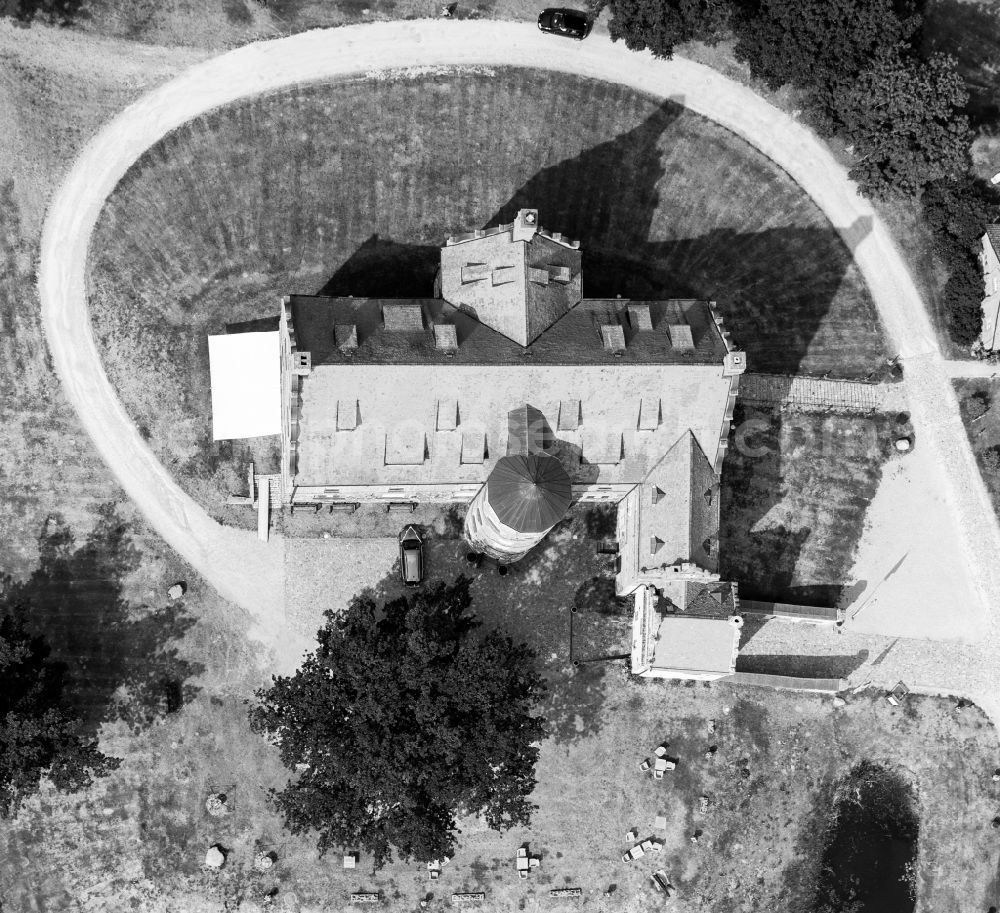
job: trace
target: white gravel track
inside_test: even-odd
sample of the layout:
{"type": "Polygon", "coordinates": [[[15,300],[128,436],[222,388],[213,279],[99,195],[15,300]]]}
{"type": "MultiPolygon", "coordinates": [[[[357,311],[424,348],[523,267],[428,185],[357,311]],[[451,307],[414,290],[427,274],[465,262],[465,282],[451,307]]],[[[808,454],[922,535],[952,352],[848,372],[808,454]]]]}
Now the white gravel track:
{"type": "Polygon", "coordinates": [[[130,105],[87,144],[51,203],[43,232],[38,279],[45,327],[57,371],[70,398],[104,459],[156,531],[226,597],[250,610],[260,624],[257,633],[273,643],[283,637],[282,543],[259,544],[253,535],[221,526],[183,492],[138,434],[105,375],[92,332],[86,297],[86,269],[89,241],[103,204],[130,166],[164,135],[205,111],[249,96],[305,82],[388,69],[474,65],[508,65],[562,71],[626,85],[658,98],[670,98],[719,123],[750,142],[785,170],[817,203],[854,253],[894,347],[903,358],[919,446],[928,449],[940,472],[939,485],[957,520],[968,568],[942,568],[942,573],[970,574],[991,614],[991,642],[997,643],[998,576],[994,564],[1000,551],[1000,530],[967,441],[948,374],[920,296],[889,233],[823,143],[807,129],[745,87],[704,66],[684,59],[658,60],[595,34],[581,44],[541,35],[531,23],[437,20],[381,23],[318,31],[246,46],[197,65],[130,105]]]}

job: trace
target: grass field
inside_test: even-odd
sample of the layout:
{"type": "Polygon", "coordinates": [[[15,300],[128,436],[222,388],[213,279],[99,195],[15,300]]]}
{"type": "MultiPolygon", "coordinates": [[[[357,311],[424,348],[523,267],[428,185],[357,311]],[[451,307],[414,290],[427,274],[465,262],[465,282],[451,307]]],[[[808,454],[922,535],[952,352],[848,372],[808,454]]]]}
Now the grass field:
{"type": "Polygon", "coordinates": [[[1000,380],[981,378],[971,379],[967,378],[953,381],[959,401],[963,421],[984,481],[990,494],[995,512],[1000,516],[1000,380]]]}
{"type": "Polygon", "coordinates": [[[865,512],[878,486],[884,462],[891,458],[896,416],[850,416],[737,406],[722,475],[720,550],[723,577],[739,581],[743,597],[818,605],[836,605],[852,565],[853,556],[863,530],[865,512]]]}
{"type": "Polygon", "coordinates": [[[154,448],[194,495],[218,510],[221,493],[238,488],[249,449],[241,443],[214,445],[209,440],[210,411],[206,335],[232,323],[272,316],[282,294],[430,295],[438,248],[448,233],[507,220],[520,205],[537,206],[544,225],[582,239],[585,295],[714,297],[755,370],[868,375],[886,356],[873,305],[843,244],[816,208],[781,171],[728,132],[672,103],[661,105],[620,87],[566,76],[518,71],[355,81],[272,95],[209,114],[166,138],[131,170],[107,204],[92,245],[90,288],[93,318],[110,376],[127,408],[154,448]]]}
{"type": "MultiPolygon", "coordinates": [[[[430,895],[429,910],[449,910],[452,891],[487,891],[489,910],[629,911],[655,904],[648,873],[662,866],[678,887],[683,910],[810,912],[836,783],[864,758],[884,764],[912,783],[919,798],[920,835],[916,879],[922,909],[975,910],[992,904],[998,853],[988,822],[996,812],[997,788],[990,780],[998,752],[997,737],[975,708],[953,713],[951,701],[914,698],[902,709],[861,694],[838,710],[825,698],[702,685],[638,681],[625,675],[620,661],[574,668],[569,664],[568,611],[578,604],[582,636],[606,643],[622,619],[618,606],[592,585],[608,572],[577,517],[559,529],[547,546],[503,579],[484,567],[473,583],[474,606],[487,624],[500,623],[536,648],[552,693],[542,709],[553,731],[541,750],[533,825],[499,836],[473,820],[462,820],[458,852],[434,884],[421,866],[396,861],[377,873],[363,857],[359,869],[345,873],[335,855],[318,859],[310,839],[287,835],[265,794],[287,778],[272,749],[246,727],[244,699],[266,680],[261,658],[244,638],[245,622],[171,558],[145,546],[142,582],[129,578],[120,594],[134,613],[148,592],[155,609],[167,582],[185,576],[191,587],[183,604],[171,610],[198,622],[143,656],[175,651],[178,659],[197,667],[179,704],[152,703],[128,689],[141,713],[105,715],[104,748],[127,758],[120,770],[84,794],[68,797],[45,790],[13,822],[0,826],[0,895],[11,910],[255,911],[271,896],[275,908],[306,913],[345,908],[350,890],[380,891],[384,910],[409,911],[430,895]],[[626,829],[651,837],[657,814],[667,818],[664,851],[627,866],[621,862],[626,829]],[[640,774],[637,765],[664,738],[681,763],[662,784],[640,774]],[[527,883],[517,880],[513,867],[515,848],[527,840],[543,865],[527,883]],[[218,841],[230,852],[226,867],[215,875],[201,866],[207,847],[218,841]],[[227,793],[233,813],[220,820],[206,815],[203,801],[216,790],[227,793]],[[279,862],[268,874],[256,873],[249,865],[257,848],[274,850],[279,862]],[[552,901],[547,890],[565,885],[584,889],[584,900],[552,901]]],[[[435,541],[428,563],[432,576],[447,579],[468,568],[464,558],[444,539],[435,541]]],[[[382,588],[389,595],[397,588],[392,574],[382,588]]]]}
{"type": "MultiPolygon", "coordinates": [[[[74,24],[77,28],[93,33],[166,46],[184,45],[218,49],[244,44],[249,41],[286,35],[311,29],[388,19],[413,19],[439,16],[443,3],[436,0],[201,0],[196,4],[189,0],[90,0],[74,24]]],[[[524,0],[460,0],[455,18],[534,19],[541,8],[524,0]]]]}

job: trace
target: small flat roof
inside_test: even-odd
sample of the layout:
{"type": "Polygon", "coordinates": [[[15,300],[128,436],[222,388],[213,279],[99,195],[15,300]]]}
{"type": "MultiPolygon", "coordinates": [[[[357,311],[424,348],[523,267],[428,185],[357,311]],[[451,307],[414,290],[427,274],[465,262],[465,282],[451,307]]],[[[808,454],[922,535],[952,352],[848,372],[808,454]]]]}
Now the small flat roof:
{"type": "Polygon", "coordinates": [[[692,617],[669,614],[662,616],[657,632],[652,661],[652,668],[688,672],[709,672],[729,674],[735,672],[735,659],[740,637],[740,628],[727,618],[710,618],[692,617]]]}
{"type": "Polygon", "coordinates": [[[211,384],[213,440],[227,440],[281,434],[280,362],[279,331],[230,334],[208,337],[211,384]]]}

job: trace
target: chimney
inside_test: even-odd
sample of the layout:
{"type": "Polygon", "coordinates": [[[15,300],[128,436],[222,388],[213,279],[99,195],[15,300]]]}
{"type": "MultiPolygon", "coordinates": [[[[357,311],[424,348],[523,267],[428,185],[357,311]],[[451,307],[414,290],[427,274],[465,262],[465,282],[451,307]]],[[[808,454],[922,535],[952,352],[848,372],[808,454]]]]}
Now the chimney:
{"type": "Polygon", "coordinates": [[[534,209],[523,209],[518,212],[512,227],[512,241],[516,242],[521,241],[530,242],[538,230],[538,211],[534,209]]]}
{"type": "Polygon", "coordinates": [[[628,309],[629,321],[633,332],[648,331],[653,329],[649,304],[644,304],[633,303],[628,305],[628,309]]]}
{"type": "Polygon", "coordinates": [[[616,323],[609,325],[602,325],[601,330],[602,340],[605,351],[617,355],[623,354],[626,348],[624,333],[622,327],[616,323]]]}
{"type": "Polygon", "coordinates": [[[435,324],[434,328],[435,348],[447,355],[454,355],[458,347],[456,328],[454,324],[435,324]]]}
{"type": "Polygon", "coordinates": [[[667,328],[672,348],[680,350],[694,350],[694,343],[691,328],[688,324],[671,324],[667,328]]]}
{"type": "Polygon", "coordinates": [[[399,332],[418,332],[423,331],[424,327],[421,305],[394,303],[387,303],[382,306],[384,328],[388,331],[399,332]]]}

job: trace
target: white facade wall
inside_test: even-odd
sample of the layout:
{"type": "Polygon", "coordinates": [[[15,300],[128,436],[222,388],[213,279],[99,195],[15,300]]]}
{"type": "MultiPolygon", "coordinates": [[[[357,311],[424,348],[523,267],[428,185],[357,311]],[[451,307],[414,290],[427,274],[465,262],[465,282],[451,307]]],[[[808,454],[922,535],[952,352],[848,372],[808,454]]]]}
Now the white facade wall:
{"type": "MultiPolygon", "coordinates": [[[[458,503],[470,503],[484,486],[481,482],[440,484],[295,486],[291,494],[292,504],[376,503],[401,501],[435,504],[458,503]]],[[[630,483],[572,485],[572,502],[591,503],[617,503],[635,487],[631,482],[630,483]]]]}
{"type": "Polygon", "coordinates": [[[988,235],[984,234],[981,240],[982,246],[980,255],[984,274],[984,298],[982,303],[983,323],[981,338],[984,348],[988,351],[994,351],[1000,348],[1000,291],[1000,259],[988,235]]]}
{"type": "Polygon", "coordinates": [[[465,537],[474,548],[505,564],[514,563],[522,558],[545,537],[551,528],[535,533],[518,532],[500,521],[489,502],[487,485],[483,485],[481,490],[470,504],[465,521],[465,537]]]}

